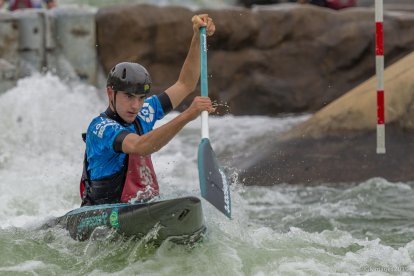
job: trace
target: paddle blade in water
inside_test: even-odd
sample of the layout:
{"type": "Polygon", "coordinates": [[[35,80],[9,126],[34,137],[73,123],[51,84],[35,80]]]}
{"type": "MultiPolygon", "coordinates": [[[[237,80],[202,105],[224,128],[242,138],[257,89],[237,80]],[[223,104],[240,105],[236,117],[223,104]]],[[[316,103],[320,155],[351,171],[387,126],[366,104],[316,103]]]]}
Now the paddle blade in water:
{"type": "Polygon", "coordinates": [[[229,184],[228,180],[225,174],[218,164],[215,154],[211,147],[209,139],[203,138],[199,144],[198,153],[198,164],[201,194],[201,195],[215,207],[228,217],[231,218],[231,202],[229,184]]]}

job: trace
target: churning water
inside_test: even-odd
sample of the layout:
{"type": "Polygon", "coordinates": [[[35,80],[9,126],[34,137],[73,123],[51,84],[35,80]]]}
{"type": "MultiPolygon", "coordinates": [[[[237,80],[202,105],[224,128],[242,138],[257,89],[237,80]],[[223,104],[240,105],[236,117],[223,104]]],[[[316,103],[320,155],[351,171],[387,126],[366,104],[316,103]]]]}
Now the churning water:
{"type": "MultiPolygon", "coordinates": [[[[230,168],[233,177],[232,186],[233,220],[228,220],[203,199],[203,207],[208,230],[203,242],[192,246],[176,245],[167,241],[157,248],[151,245],[151,232],[144,241],[123,240],[112,238],[78,242],[71,239],[64,229],[35,230],[48,218],[62,215],[80,204],[78,186],[82,165],[84,146],[80,135],[93,117],[106,108],[105,92],[84,84],[64,82],[51,74],[35,75],[19,81],[16,87],[0,95],[0,210],[0,275],[243,275],[353,275],[358,274],[381,275],[412,275],[414,271],[414,185],[410,183],[390,183],[380,178],[340,186],[322,185],[315,187],[280,185],[272,187],[245,187],[237,175],[237,168],[230,168]]],[[[153,156],[163,199],[189,195],[199,196],[197,164],[197,147],[200,140],[200,121],[196,120],[185,127],[173,141],[153,156]]],[[[258,117],[235,117],[229,116],[210,118],[210,135],[213,148],[224,166],[258,142],[268,139],[303,120],[304,116],[278,118],[258,117]]],[[[174,113],[167,116],[161,124],[178,115],[174,113]]]]}

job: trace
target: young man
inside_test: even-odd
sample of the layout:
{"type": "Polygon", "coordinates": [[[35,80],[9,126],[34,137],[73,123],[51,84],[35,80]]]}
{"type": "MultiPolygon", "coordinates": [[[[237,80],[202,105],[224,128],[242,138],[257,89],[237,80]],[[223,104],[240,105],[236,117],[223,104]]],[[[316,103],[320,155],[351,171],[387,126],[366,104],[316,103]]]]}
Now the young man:
{"type": "Polygon", "coordinates": [[[211,18],[205,14],[192,16],[193,36],[189,50],[177,81],[163,93],[147,98],[151,85],[151,79],[147,70],[142,66],[136,63],[124,62],[118,64],[110,71],[107,82],[107,91],[109,106],[105,112],[93,119],[87,131],[86,138],[86,151],[81,186],[82,205],[91,205],[120,202],[141,201],[146,201],[159,194],[159,189],[150,155],[163,147],[188,123],[198,117],[201,111],[214,112],[211,101],[208,97],[195,97],[191,105],[174,119],[160,127],[153,130],[154,123],[171,110],[175,108],[195,89],[198,82],[200,71],[200,54],[199,27],[205,26],[208,35],[213,35],[215,31],[215,26],[211,18]]]}

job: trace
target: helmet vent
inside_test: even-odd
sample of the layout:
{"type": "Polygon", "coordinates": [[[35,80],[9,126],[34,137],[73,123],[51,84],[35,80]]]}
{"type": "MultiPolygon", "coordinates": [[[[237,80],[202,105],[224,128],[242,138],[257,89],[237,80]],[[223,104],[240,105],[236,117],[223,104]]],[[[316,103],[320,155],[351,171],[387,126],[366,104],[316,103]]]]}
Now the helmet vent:
{"type": "Polygon", "coordinates": [[[126,68],[124,68],[123,71],[122,75],[122,79],[125,79],[126,77],[126,68]]]}

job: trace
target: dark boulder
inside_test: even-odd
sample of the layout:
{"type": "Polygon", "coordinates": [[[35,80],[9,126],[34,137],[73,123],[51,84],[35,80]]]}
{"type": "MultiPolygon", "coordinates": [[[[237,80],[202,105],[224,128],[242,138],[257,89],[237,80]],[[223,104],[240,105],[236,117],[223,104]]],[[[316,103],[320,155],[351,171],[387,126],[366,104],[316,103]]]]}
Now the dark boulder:
{"type": "Polygon", "coordinates": [[[273,142],[268,144],[262,152],[253,152],[235,165],[243,171],[240,175],[247,185],[269,185],[281,183],[290,183],[313,184],[347,182],[359,182],[374,177],[382,177],[390,181],[414,181],[414,77],[414,67],[414,52],[385,70],[385,86],[386,154],[376,154],[376,79],[372,78],[349,92],[313,115],[311,118],[278,137],[273,142]]]}
{"type": "MultiPolygon", "coordinates": [[[[161,91],[174,83],[178,75],[192,37],[191,18],[194,13],[208,12],[214,19],[217,26],[217,32],[208,42],[209,46],[208,69],[210,78],[209,91],[213,98],[228,105],[232,114],[239,115],[277,115],[281,113],[304,112],[314,112],[336,99],[374,74],[375,40],[374,8],[352,8],[339,11],[335,11],[310,5],[286,4],[249,9],[209,10],[193,11],[180,7],[160,7],[145,5],[122,5],[100,9],[96,15],[99,58],[106,73],[116,62],[127,61],[136,61],[147,67],[152,75],[155,91],[161,91]]],[[[385,59],[387,66],[414,50],[414,13],[402,13],[385,13],[385,59]]]]}

